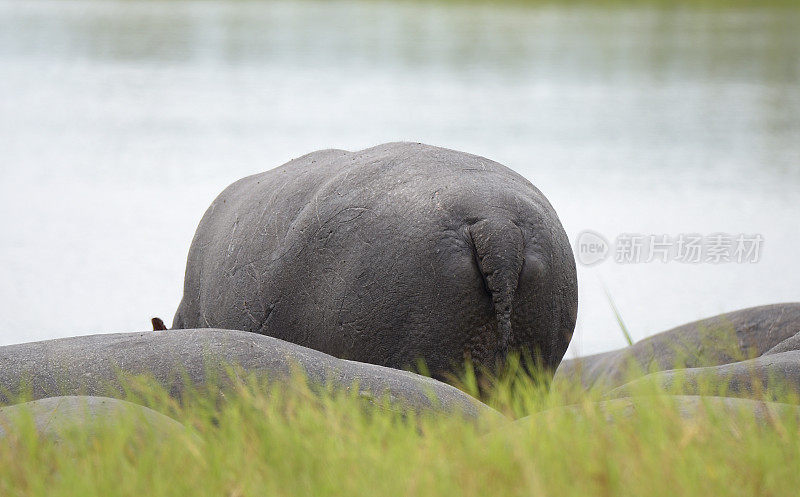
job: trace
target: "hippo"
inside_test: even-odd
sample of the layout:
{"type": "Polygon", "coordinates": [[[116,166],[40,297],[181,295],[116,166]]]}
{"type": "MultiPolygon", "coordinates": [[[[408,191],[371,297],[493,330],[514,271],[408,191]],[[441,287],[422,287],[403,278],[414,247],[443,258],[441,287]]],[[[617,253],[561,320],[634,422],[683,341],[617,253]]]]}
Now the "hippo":
{"type": "Polygon", "coordinates": [[[648,391],[655,385],[661,390],[691,395],[720,395],[761,400],[766,398],[774,400],[797,399],[800,392],[800,350],[766,354],[752,359],[714,366],[699,367],[658,371],[633,380],[613,389],[605,394],[604,398],[614,398],[625,397],[648,391]]]}
{"type": "Polygon", "coordinates": [[[144,433],[150,432],[163,439],[187,433],[184,425],[169,417],[146,407],[119,399],[91,396],[57,396],[23,403],[0,408],[0,439],[11,435],[10,430],[26,415],[31,416],[37,431],[41,437],[62,441],[69,432],[76,431],[92,437],[105,429],[115,429],[127,422],[133,422],[138,431],[144,433]]]}
{"type": "Polygon", "coordinates": [[[503,165],[475,155],[417,143],[389,143],[355,152],[328,150],[315,151],[266,172],[249,176],[230,185],[213,201],[199,224],[188,255],[183,295],[171,328],[228,328],[272,336],[341,358],[396,368],[414,367],[421,360],[435,378],[449,377],[469,359],[483,371],[496,371],[510,352],[530,355],[537,368],[554,371],[563,357],[574,330],[577,311],[577,279],[573,254],[566,234],[550,202],[529,181],[503,165]]]}
{"type": "Polygon", "coordinates": [[[672,407],[681,419],[693,419],[699,416],[708,415],[744,420],[748,419],[762,425],[778,420],[794,418],[797,422],[800,418],[800,406],[779,402],[760,401],[749,399],[714,396],[680,395],[624,397],[598,401],[594,403],[575,405],[559,406],[524,417],[503,426],[486,436],[490,436],[500,433],[514,433],[518,430],[531,430],[534,434],[547,426],[548,419],[559,418],[570,415],[577,416],[596,413],[602,415],[608,423],[627,422],[639,415],[662,411],[666,407],[672,407]]]}
{"type": "Polygon", "coordinates": [[[798,327],[798,333],[782,341],[767,351],[762,355],[769,355],[792,351],[800,351],[800,327],[798,327]]]}
{"type": "MultiPolygon", "coordinates": [[[[737,310],[689,323],[649,337],[629,347],[566,361],[559,366],[554,379],[557,384],[577,380],[586,388],[614,389],[631,380],[633,376],[681,368],[710,368],[738,363],[770,354],[800,349],[800,303],[780,303],[737,310]]],[[[754,365],[748,362],[744,367],[754,365]]],[[[729,369],[744,366],[730,366],[729,369]]],[[[797,366],[800,374],[800,361],[797,366]]]]}
{"type": "Polygon", "coordinates": [[[225,381],[233,365],[245,372],[288,385],[296,372],[305,375],[309,384],[317,390],[331,388],[346,391],[357,387],[359,397],[374,408],[428,415],[452,415],[471,420],[503,418],[501,414],[454,387],[428,377],[384,367],[338,359],[318,351],[270,337],[237,330],[203,329],[186,329],[163,332],[142,332],[90,335],[11,345],[0,347],[0,403],[10,403],[22,396],[31,401],[56,396],[90,395],[126,399],[125,382],[128,375],[148,374],[175,399],[182,400],[187,387],[198,388],[212,384],[231,395],[235,386],[225,381]]]}

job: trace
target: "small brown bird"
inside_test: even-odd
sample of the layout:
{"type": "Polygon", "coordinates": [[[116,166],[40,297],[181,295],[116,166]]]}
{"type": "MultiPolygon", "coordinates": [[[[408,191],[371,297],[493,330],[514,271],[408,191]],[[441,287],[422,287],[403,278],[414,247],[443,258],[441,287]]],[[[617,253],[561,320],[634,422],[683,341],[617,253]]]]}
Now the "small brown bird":
{"type": "Polygon", "coordinates": [[[165,325],[163,321],[163,320],[158,317],[153,317],[151,320],[153,328],[153,331],[164,331],[168,329],[165,325]]]}

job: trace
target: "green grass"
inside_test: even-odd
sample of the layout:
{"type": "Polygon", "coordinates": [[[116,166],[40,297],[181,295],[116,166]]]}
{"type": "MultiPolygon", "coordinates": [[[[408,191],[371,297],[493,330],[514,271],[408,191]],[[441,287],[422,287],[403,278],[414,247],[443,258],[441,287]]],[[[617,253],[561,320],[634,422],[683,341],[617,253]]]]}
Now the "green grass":
{"type": "Polygon", "coordinates": [[[679,8],[756,8],[777,7],[793,9],[800,8],[799,0],[371,0],[383,2],[389,1],[394,2],[439,3],[487,5],[553,6],[560,7],[570,7],[574,6],[603,8],[608,7],[640,7],[679,8]]]}
{"type": "Polygon", "coordinates": [[[626,342],[628,346],[632,346],[635,343],[620,313],[610,292],[607,287],[603,284],[604,293],[615,317],[615,319],[626,342]]]}
{"type": "MultiPolygon", "coordinates": [[[[497,420],[474,423],[455,417],[424,417],[368,408],[360,398],[335,392],[314,393],[299,379],[288,390],[251,378],[238,381],[235,394],[221,395],[213,389],[193,392],[179,403],[144,379],[132,382],[128,395],[180,421],[188,428],[169,437],[136,428],[135,417],[89,436],[80,430],[65,431],[61,442],[39,437],[31,421],[23,416],[6,427],[11,434],[0,442],[0,496],[140,496],[163,495],[222,496],[429,495],[452,496],[682,496],[795,495],[800,485],[800,434],[795,410],[778,411],[757,422],[747,411],[725,412],[701,408],[691,417],[681,417],[673,398],[654,388],[636,402],[638,415],[625,414],[625,407],[598,408],[598,394],[575,389],[548,391],[544,383],[513,374],[492,384],[486,401],[510,417],[529,416],[515,423],[497,420]]],[[[462,384],[476,386],[468,377],[462,384]]],[[[783,399],[796,405],[796,397],[783,399]]]]}

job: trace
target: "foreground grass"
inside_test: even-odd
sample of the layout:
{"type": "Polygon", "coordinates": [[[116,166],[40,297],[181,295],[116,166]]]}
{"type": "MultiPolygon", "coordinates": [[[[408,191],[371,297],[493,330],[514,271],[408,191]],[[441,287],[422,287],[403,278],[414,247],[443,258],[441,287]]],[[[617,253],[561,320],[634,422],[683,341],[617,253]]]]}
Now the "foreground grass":
{"type": "MultiPolygon", "coordinates": [[[[188,394],[182,403],[175,402],[162,390],[143,380],[131,384],[129,396],[181,422],[187,428],[168,437],[138,428],[136,415],[89,437],[80,430],[65,431],[62,441],[40,438],[25,415],[8,426],[10,435],[0,441],[0,496],[212,495],[217,496],[433,495],[678,496],[795,495],[800,485],[800,434],[796,414],[779,413],[757,423],[746,410],[725,413],[702,409],[690,417],[680,415],[673,398],[655,390],[642,397],[638,416],[599,407],[597,395],[576,390],[550,393],[542,384],[520,376],[494,383],[486,396],[491,405],[510,416],[530,415],[515,423],[496,420],[473,423],[456,417],[422,418],[393,410],[368,408],[360,397],[333,392],[313,393],[299,378],[287,390],[250,378],[238,381],[235,394],[204,390],[188,394]]],[[[469,376],[462,384],[465,388],[476,388],[469,376]]]]}

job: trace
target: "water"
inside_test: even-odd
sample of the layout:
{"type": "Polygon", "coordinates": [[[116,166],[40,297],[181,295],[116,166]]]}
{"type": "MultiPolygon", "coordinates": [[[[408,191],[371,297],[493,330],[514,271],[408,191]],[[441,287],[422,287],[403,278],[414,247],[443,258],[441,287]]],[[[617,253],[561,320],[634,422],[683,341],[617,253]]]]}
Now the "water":
{"type": "Polygon", "coordinates": [[[212,198],[230,182],[318,148],[361,149],[384,141],[415,140],[481,154],[501,162],[525,175],[550,198],[572,240],[589,228],[612,240],[620,233],[759,233],[765,238],[761,260],[754,264],[605,263],[579,268],[580,304],[578,328],[569,355],[592,353],[625,344],[602,288],[607,286],[635,339],[698,318],[751,305],[800,300],[798,205],[800,185],[800,10],[684,10],[539,8],[343,2],[41,1],[0,2],[0,344],[80,334],[142,330],[156,314],[170,321],[181,295],[185,257],[196,225],[212,198]]]}

